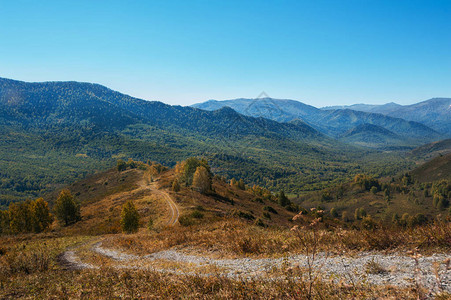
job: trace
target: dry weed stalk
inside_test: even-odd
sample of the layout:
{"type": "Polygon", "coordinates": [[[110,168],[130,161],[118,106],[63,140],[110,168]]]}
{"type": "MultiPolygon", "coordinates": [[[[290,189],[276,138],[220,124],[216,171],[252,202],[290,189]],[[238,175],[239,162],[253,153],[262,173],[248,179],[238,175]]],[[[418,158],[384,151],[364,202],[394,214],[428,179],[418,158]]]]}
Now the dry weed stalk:
{"type": "MultiPolygon", "coordinates": [[[[328,251],[325,251],[325,258],[322,264],[321,264],[315,269],[315,263],[319,252],[320,246],[325,237],[324,232],[319,231],[319,225],[321,221],[323,211],[312,208],[312,213],[317,216],[320,215],[312,221],[306,226],[302,226],[296,225],[291,229],[295,234],[297,236],[301,246],[306,253],[307,263],[307,298],[312,300],[313,294],[313,287],[319,278],[321,270],[326,262],[328,257],[328,251]]],[[[305,220],[302,211],[293,218],[294,221],[299,220],[305,220]]]]}

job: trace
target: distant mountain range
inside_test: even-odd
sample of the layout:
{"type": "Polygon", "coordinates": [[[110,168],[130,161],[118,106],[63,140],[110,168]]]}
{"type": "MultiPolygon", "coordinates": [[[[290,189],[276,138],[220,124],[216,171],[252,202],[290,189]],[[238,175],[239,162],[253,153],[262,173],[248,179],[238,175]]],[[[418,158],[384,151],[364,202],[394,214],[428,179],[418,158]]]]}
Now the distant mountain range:
{"type": "Polygon", "coordinates": [[[406,120],[419,122],[428,126],[441,133],[451,136],[451,98],[435,98],[414,104],[405,106],[394,103],[390,103],[382,105],[375,105],[357,104],[349,106],[342,106],[326,107],[322,109],[326,110],[349,109],[359,111],[377,113],[393,117],[401,118],[406,120]]]}
{"type": "MultiPolygon", "coordinates": [[[[266,98],[259,99],[240,99],[219,101],[213,100],[193,105],[193,107],[211,111],[225,107],[230,107],[242,114],[250,116],[267,118],[281,122],[290,122],[294,120],[301,120],[324,134],[336,138],[340,138],[351,130],[358,129],[361,134],[361,138],[355,137],[352,140],[348,139],[347,141],[355,144],[378,148],[419,145],[446,137],[447,133],[439,132],[422,123],[397,117],[390,116],[377,112],[368,112],[349,109],[319,109],[294,100],[266,98]],[[370,140],[370,135],[374,133],[374,127],[360,127],[366,124],[377,126],[386,130],[382,132],[379,130],[377,139],[370,140]],[[362,130],[367,132],[368,136],[362,130]],[[397,136],[395,139],[393,133],[397,136]]],[[[402,107],[395,104],[386,104],[386,109],[397,107],[402,107]]],[[[360,109],[364,106],[369,110],[377,108],[371,106],[359,105],[360,109]]]]}

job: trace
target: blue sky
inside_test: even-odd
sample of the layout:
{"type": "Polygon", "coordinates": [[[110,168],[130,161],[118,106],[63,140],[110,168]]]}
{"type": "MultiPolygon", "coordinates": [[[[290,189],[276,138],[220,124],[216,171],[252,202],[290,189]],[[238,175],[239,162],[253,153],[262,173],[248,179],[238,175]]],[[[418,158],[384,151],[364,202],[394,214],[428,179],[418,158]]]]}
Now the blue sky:
{"type": "Polygon", "coordinates": [[[49,81],[70,80],[95,82],[137,97],[174,104],[186,105],[211,99],[254,98],[264,91],[271,97],[295,99],[318,107],[329,105],[361,103],[384,103],[392,101],[402,104],[408,104],[434,97],[451,97],[451,1],[380,0],[330,1],[146,1],[46,1],[0,0],[0,76],[27,81],[49,81]]]}

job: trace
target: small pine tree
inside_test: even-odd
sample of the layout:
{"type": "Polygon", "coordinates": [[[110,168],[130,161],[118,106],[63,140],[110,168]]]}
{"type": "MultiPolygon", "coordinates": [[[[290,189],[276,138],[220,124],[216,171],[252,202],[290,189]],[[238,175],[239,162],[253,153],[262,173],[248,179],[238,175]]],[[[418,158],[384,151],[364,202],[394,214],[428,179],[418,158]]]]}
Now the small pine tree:
{"type": "Polygon", "coordinates": [[[61,192],[55,204],[54,211],[56,216],[60,222],[67,226],[76,222],[81,219],[80,212],[80,208],[75,201],[75,200],[70,191],[64,188],[61,192]]]}
{"type": "Polygon", "coordinates": [[[130,234],[138,231],[139,223],[139,216],[138,211],[137,211],[135,206],[132,201],[128,201],[123,205],[121,215],[121,222],[120,220],[122,231],[129,234],[130,234]]]}
{"type": "Polygon", "coordinates": [[[180,185],[177,179],[175,179],[172,184],[172,190],[175,192],[179,192],[181,187],[180,186],[180,185]]]}
{"type": "Polygon", "coordinates": [[[201,193],[206,193],[210,191],[211,189],[211,176],[208,170],[203,166],[198,166],[200,167],[197,167],[195,172],[193,176],[193,187],[198,191],[201,193]]]}

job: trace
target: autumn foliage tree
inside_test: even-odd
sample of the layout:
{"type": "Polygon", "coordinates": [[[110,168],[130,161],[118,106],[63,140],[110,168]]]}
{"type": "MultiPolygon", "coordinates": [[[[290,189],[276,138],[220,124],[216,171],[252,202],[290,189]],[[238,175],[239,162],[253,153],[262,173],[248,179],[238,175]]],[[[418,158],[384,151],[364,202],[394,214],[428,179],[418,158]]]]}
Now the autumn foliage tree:
{"type": "Polygon", "coordinates": [[[9,209],[9,225],[11,233],[31,232],[33,227],[32,226],[32,222],[31,201],[29,200],[19,203],[14,203],[10,204],[9,209]]]}
{"type": "Polygon", "coordinates": [[[33,229],[35,233],[41,232],[48,228],[50,226],[54,219],[50,212],[50,210],[48,206],[48,203],[42,198],[38,198],[38,199],[31,203],[33,229]]]}
{"type": "Polygon", "coordinates": [[[80,206],[76,203],[74,198],[69,190],[65,189],[61,191],[61,192],[55,204],[54,210],[56,216],[61,223],[65,226],[67,226],[81,220],[80,211],[80,206]]]}
{"type": "Polygon", "coordinates": [[[126,233],[133,233],[138,231],[139,225],[139,214],[135,206],[132,201],[128,201],[123,205],[121,215],[121,222],[120,220],[122,231],[126,233]]]}
{"type": "Polygon", "coordinates": [[[9,209],[5,211],[0,211],[0,233],[11,233],[13,234],[33,232],[38,233],[47,229],[53,221],[53,217],[50,212],[47,201],[46,203],[42,197],[34,201],[29,200],[18,203],[10,204],[9,209]]]}
{"type": "Polygon", "coordinates": [[[200,192],[201,193],[206,193],[210,191],[211,191],[211,189],[212,181],[210,172],[203,166],[198,166],[200,167],[197,167],[195,172],[193,176],[193,188],[200,192]]]}
{"type": "Polygon", "coordinates": [[[210,168],[207,161],[204,159],[200,159],[193,157],[191,157],[182,162],[177,163],[176,167],[175,168],[176,173],[180,181],[183,182],[188,186],[193,184],[193,180],[194,174],[198,167],[203,166],[210,174],[210,168]]]}
{"type": "Polygon", "coordinates": [[[181,187],[180,186],[180,185],[177,179],[175,179],[172,184],[172,190],[175,192],[179,192],[181,187]]]}

